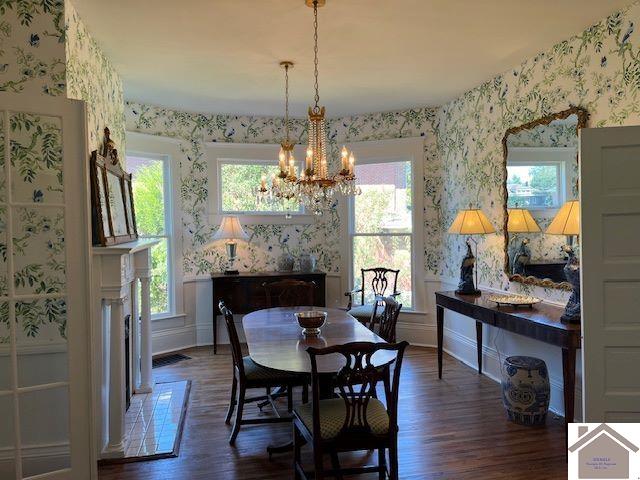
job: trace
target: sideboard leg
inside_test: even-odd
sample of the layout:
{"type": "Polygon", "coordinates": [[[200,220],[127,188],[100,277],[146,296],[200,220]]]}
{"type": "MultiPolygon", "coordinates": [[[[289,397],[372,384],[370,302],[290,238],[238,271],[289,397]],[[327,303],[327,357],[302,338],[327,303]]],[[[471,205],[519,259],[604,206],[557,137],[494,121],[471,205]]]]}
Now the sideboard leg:
{"type": "Polygon", "coordinates": [[[442,377],[442,372],[443,350],[443,331],[444,311],[444,307],[437,305],[437,332],[438,354],[438,376],[440,380],[442,377]]]}

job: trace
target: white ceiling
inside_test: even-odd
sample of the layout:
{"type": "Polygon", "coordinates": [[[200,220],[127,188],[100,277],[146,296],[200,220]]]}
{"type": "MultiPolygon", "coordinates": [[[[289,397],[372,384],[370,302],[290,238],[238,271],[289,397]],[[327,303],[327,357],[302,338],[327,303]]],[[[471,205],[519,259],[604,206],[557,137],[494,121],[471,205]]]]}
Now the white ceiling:
{"type": "MultiPolygon", "coordinates": [[[[590,25],[631,1],[625,0],[330,0],[319,12],[320,38],[320,96],[329,116],[400,109],[408,107],[440,105],[590,25]]],[[[82,18],[124,78],[126,98],[179,109],[207,112],[265,115],[281,115],[283,111],[283,72],[278,66],[279,60],[290,59],[297,63],[291,74],[292,115],[303,117],[312,98],[312,11],[299,0],[72,0],[82,18]]]]}

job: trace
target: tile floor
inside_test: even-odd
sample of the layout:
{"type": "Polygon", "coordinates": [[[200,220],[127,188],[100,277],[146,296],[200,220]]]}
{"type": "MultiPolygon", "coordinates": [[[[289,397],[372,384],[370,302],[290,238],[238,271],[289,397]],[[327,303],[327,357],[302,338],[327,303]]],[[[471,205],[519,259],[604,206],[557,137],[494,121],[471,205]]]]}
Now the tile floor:
{"type": "Polygon", "coordinates": [[[140,457],[169,454],[177,447],[176,442],[179,431],[180,423],[188,382],[183,380],[178,382],[162,383],[156,383],[153,393],[147,394],[137,394],[132,397],[130,406],[125,416],[125,429],[127,437],[125,448],[125,458],[140,457]]]}

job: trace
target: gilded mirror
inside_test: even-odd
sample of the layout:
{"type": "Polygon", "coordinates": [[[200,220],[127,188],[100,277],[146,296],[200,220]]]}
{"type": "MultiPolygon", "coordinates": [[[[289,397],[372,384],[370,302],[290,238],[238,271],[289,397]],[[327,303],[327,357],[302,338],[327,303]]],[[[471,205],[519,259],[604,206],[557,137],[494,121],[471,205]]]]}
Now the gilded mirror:
{"type": "Polygon", "coordinates": [[[504,161],[504,200],[505,270],[511,281],[552,288],[571,290],[571,285],[566,281],[563,269],[566,262],[565,245],[570,245],[576,240],[575,236],[558,235],[547,233],[547,229],[562,207],[568,202],[578,199],[578,174],[579,130],[585,127],[588,117],[587,111],[577,106],[567,110],[550,115],[508,130],[503,139],[504,161]]]}

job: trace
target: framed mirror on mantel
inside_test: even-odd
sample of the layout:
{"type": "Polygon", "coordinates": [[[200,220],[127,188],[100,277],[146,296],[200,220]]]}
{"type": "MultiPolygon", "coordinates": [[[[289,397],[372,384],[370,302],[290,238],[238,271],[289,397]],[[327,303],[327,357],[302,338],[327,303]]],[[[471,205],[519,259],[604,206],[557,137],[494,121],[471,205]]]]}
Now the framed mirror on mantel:
{"type": "Polygon", "coordinates": [[[579,130],[587,125],[588,112],[580,107],[572,107],[567,110],[546,116],[526,124],[507,130],[503,140],[504,162],[504,196],[505,272],[511,280],[520,283],[571,291],[571,285],[566,281],[563,269],[566,262],[565,246],[574,244],[577,240],[576,236],[557,235],[546,233],[549,226],[565,203],[579,199],[578,176],[579,130]]]}

